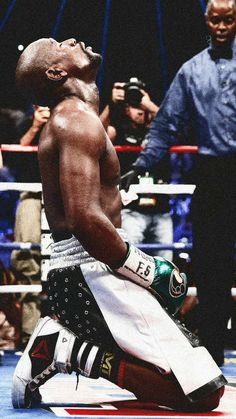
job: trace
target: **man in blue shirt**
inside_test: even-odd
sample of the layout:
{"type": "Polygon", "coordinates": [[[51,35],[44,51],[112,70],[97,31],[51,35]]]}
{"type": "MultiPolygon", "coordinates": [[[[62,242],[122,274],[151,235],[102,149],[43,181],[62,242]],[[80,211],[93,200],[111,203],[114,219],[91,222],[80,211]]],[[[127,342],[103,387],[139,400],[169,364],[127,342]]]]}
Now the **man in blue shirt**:
{"type": "Polygon", "coordinates": [[[211,45],[183,65],[178,72],[169,89],[157,115],[151,125],[148,144],[133,165],[132,170],[122,177],[122,185],[126,190],[137,175],[141,174],[158,162],[166,153],[171,145],[176,144],[178,133],[191,122],[194,128],[199,149],[196,161],[196,191],[193,196],[192,209],[194,250],[193,254],[194,274],[198,292],[200,317],[199,324],[199,334],[203,342],[219,366],[224,363],[224,339],[228,321],[231,311],[231,289],[234,271],[234,247],[236,227],[236,100],[236,43],[235,39],[236,27],[236,5],[235,0],[209,0],[206,12],[206,21],[211,37],[211,45]]]}

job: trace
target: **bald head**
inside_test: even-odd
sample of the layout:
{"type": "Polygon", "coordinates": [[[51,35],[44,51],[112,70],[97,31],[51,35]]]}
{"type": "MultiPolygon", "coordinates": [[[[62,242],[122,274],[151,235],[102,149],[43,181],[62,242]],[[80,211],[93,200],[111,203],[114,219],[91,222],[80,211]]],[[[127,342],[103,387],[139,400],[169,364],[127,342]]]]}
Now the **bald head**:
{"type": "Polygon", "coordinates": [[[57,98],[64,94],[78,93],[79,83],[82,85],[83,82],[90,83],[94,83],[96,79],[97,70],[101,61],[101,56],[93,51],[91,47],[86,47],[83,42],[77,42],[74,38],[68,39],[60,43],[51,38],[42,38],[30,44],[23,52],[18,62],[16,70],[16,80],[17,86],[27,94],[31,99],[35,98],[38,103],[46,103],[57,98]]]}
{"type": "Polygon", "coordinates": [[[16,83],[19,89],[24,92],[27,96],[36,98],[40,100],[46,99],[50,93],[50,84],[47,75],[47,70],[58,62],[57,56],[53,53],[53,49],[51,49],[51,40],[47,38],[42,38],[32,43],[25,49],[21,55],[17,65],[16,72],[16,83]]]}

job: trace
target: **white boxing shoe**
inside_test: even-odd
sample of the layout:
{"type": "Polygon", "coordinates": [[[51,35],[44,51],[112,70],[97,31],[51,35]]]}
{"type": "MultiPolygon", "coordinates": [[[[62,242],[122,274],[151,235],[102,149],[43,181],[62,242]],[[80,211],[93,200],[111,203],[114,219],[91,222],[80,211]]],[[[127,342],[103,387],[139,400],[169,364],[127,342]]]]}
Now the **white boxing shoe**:
{"type": "Polygon", "coordinates": [[[99,374],[98,366],[100,363],[103,353],[99,347],[87,341],[81,341],[70,331],[64,327],[58,322],[48,317],[44,317],[39,320],[21,357],[16,367],[13,378],[12,397],[12,403],[14,408],[28,408],[39,404],[41,400],[41,396],[39,392],[39,387],[56,374],[60,372],[65,373],[70,373],[73,371],[92,378],[98,378],[99,374]]]}

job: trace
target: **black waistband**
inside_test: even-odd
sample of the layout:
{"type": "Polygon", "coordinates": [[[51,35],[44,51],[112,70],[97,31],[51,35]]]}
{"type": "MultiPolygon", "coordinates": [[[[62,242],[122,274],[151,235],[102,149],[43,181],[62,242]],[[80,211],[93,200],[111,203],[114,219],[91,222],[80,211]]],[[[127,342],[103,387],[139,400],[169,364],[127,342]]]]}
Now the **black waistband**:
{"type": "Polygon", "coordinates": [[[56,231],[52,232],[52,237],[54,241],[55,242],[59,242],[59,241],[68,239],[72,238],[72,234],[68,232],[64,231],[56,231]]]}

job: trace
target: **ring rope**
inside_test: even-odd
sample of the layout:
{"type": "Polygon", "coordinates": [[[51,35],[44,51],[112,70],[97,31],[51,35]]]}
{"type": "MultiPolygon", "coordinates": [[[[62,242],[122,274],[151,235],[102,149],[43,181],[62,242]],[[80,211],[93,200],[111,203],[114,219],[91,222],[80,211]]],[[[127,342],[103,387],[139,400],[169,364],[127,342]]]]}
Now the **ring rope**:
{"type": "Polygon", "coordinates": [[[0,242],[0,251],[1,249],[10,250],[39,250],[41,249],[41,245],[39,244],[28,242],[0,242]]]}
{"type": "Polygon", "coordinates": [[[40,192],[42,191],[42,184],[40,183],[27,183],[9,182],[0,182],[0,191],[5,191],[10,190],[17,191],[40,192]]]}
{"type": "MultiPolygon", "coordinates": [[[[42,285],[38,284],[22,285],[18,284],[20,285],[1,285],[0,288],[0,294],[3,293],[3,294],[8,293],[17,293],[38,292],[38,293],[42,292],[42,285]]],[[[187,296],[197,296],[197,291],[196,287],[189,287],[188,289],[187,296]]],[[[231,288],[231,293],[232,297],[236,297],[236,288],[231,288]]]]}
{"type": "MultiPolygon", "coordinates": [[[[137,244],[136,246],[141,249],[144,250],[174,250],[178,251],[189,250],[187,251],[192,250],[192,245],[193,244],[189,243],[175,242],[177,243],[153,243],[137,244]]],[[[40,250],[41,248],[41,244],[34,243],[28,242],[0,242],[0,249],[13,250],[40,250]]]]}
{"type": "MultiPolygon", "coordinates": [[[[129,186],[133,192],[138,193],[151,193],[176,194],[193,194],[196,185],[185,184],[164,184],[162,185],[148,185],[148,192],[146,185],[134,185],[129,186]]],[[[0,182],[0,190],[2,191],[11,190],[37,192],[42,192],[42,183],[29,183],[7,182],[0,182]]],[[[192,250],[192,243],[154,244],[152,243],[148,244],[140,244],[137,246],[141,249],[160,250],[192,250]]],[[[42,285],[38,284],[37,285],[32,284],[28,285],[0,285],[0,293],[32,292],[36,292],[40,293],[42,290],[42,285]]],[[[14,242],[4,242],[0,244],[0,249],[18,249],[25,250],[40,249],[42,245],[28,242],[24,243],[14,242]]],[[[16,144],[2,144],[0,147],[0,151],[7,152],[38,152],[38,146],[24,146],[16,144]]],[[[198,146],[188,146],[184,145],[182,146],[174,146],[170,147],[169,151],[175,153],[198,153],[198,146]]],[[[139,152],[144,148],[141,146],[115,146],[116,152],[139,152]]],[[[190,296],[196,296],[197,292],[196,287],[189,287],[187,295],[190,296]]],[[[231,293],[234,298],[236,295],[236,288],[232,288],[231,293]]]]}
{"type": "Polygon", "coordinates": [[[29,292],[32,293],[36,292],[38,293],[42,292],[42,285],[40,284],[35,284],[23,285],[19,284],[17,285],[1,285],[0,288],[0,294],[13,293],[25,293],[29,292]]]}
{"type": "MultiPolygon", "coordinates": [[[[174,153],[197,153],[198,151],[198,146],[191,146],[185,145],[179,146],[181,145],[175,145],[177,146],[172,146],[169,148],[169,152],[174,153]]],[[[125,145],[123,146],[115,145],[114,147],[117,152],[132,152],[136,153],[141,151],[145,148],[142,146],[129,146],[125,145]]]]}
{"type": "Polygon", "coordinates": [[[148,194],[152,193],[157,194],[168,194],[172,195],[181,194],[193,194],[194,191],[196,187],[196,185],[190,184],[150,184],[146,185],[139,183],[141,184],[136,184],[130,185],[130,187],[129,191],[132,192],[142,194],[148,194]]]}
{"type": "MultiPolygon", "coordinates": [[[[1,144],[0,149],[1,151],[6,152],[37,152],[38,150],[38,146],[24,146],[17,144],[1,144]]],[[[169,151],[175,153],[197,153],[198,151],[198,146],[178,145],[169,148],[169,151]]],[[[122,146],[116,145],[114,147],[117,152],[134,152],[136,153],[141,151],[145,148],[142,146],[132,146],[126,145],[122,146]]]]}
{"type": "Polygon", "coordinates": [[[6,152],[37,152],[38,150],[38,146],[24,146],[17,144],[1,144],[0,149],[1,151],[6,152]]]}
{"type": "MultiPolygon", "coordinates": [[[[176,243],[154,243],[136,244],[137,247],[142,250],[163,250],[184,251],[191,251],[193,247],[192,243],[174,242],[176,243]]],[[[41,244],[28,242],[0,242],[0,249],[11,250],[40,250],[41,248],[41,244]]]]}
{"type": "MultiPolygon", "coordinates": [[[[158,194],[168,194],[172,195],[181,194],[192,194],[197,186],[193,184],[155,184],[151,185],[151,184],[147,185],[147,186],[139,184],[130,185],[130,191],[136,193],[148,194],[153,193],[158,194]]],[[[17,191],[42,192],[42,183],[30,183],[8,182],[0,182],[0,191],[4,191],[11,190],[17,191]]]]}

